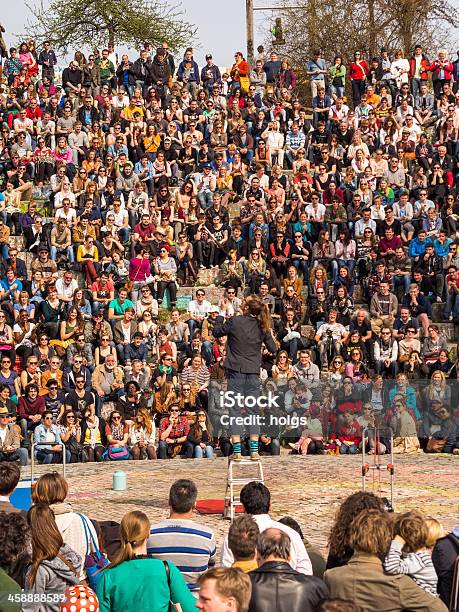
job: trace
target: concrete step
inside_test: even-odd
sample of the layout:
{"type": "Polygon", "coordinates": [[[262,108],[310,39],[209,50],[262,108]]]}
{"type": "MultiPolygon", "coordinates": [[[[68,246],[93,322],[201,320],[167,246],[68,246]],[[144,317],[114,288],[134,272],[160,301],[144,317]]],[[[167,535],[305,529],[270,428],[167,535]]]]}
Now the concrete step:
{"type": "Polygon", "coordinates": [[[441,336],[442,334],[448,342],[453,341],[458,337],[459,325],[457,330],[456,327],[453,323],[449,322],[436,322],[435,325],[439,328],[441,336]]]}
{"type": "Polygon", "coordinates": [[[445,303],[443,302],[437,302],[432,304],[432,321],[436,323],[444,322],[443,312],[444,312],[445,307],[445,303]]]}
{"type": "Polygon", "coordinates": [[[205,287],[215,283],[220,271],[217,267],[217,269],[199,269],[197,277],[197,285],[205,287]]]}

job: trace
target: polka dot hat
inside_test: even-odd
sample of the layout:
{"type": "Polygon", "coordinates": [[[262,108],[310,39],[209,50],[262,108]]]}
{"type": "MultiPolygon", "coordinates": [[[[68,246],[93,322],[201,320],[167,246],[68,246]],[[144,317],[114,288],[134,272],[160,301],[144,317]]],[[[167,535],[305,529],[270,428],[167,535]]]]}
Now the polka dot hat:
{"type": "Polygon", "coordinates": [[[65,592],[65,599],[61,604],[61,612],[99,612],[99,603],[95,592],[87,586],[83,585],[76,585],[67,588],[65,592]]]}

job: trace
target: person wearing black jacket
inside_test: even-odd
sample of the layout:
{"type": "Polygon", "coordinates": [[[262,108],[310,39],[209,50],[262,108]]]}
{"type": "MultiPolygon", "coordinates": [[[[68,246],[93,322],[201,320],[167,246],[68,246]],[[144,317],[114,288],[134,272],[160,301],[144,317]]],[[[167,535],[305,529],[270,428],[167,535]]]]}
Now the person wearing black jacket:
{"type": "Polygon", "coordinates": [[[203,86],[207,91],[210,96],[214,85],[220,83],[221,79],[221,74],[219,68],[213,63],[213,59],[211,54],[207,54],[205,60],[206,58],[206,64],[201,70],[201,81],[203,86]]]}
{"type": "Polygon", "coordinates": [[[81,88],[83,80],[83,71],[79,67],[76,61],[72,61],[69,66],[63,70],[62,77],[62,83],[67,95],[77,95],[81,88]]]}
{"type": "Polygon", "coordinates": [[[12,267],[15,271],[15,276],[22,282],[27,281],[27,268],[25,262],[21,259],[17,258],[17,250],[11,246],[9,252],[9,257],[3,260],[1,264],[0,273],[0,278],[5,278],[8,269],[12,267]]]}
{"type": "Polygon", "coordinates": [[[269,528],[262,532],[257,541],[257,552],[259,567],[248,574],[252,584],[252,594],[248,612],[261,612],[269,609],[275,612],[312,612],[323,601],[328,597],[328,588],[320,578],[303,574],[293,569],[289,563],[291,542],[287,534],[275,528],[269,528]]]}
{"type": "MultiPolygon", "coordinates": [[[[458,596],[458,587],[457,582],[458,578],[456,575],[456,585],[453,584],[456,565],[459,554],[459,526],[456,526],[451,533],[437,541],[432,552],[432,561],[438,577],[438,581],[437,590],[442,601],[448,606],[452,603],[452,595],[455,589],[456,598],[458,596]]],[[[456,606],[451,606],[450,610],[457,610],[457,598],[456,600],[456,606]]]]}
{"type": "Polygon", "coordinates": [[[151,58],[148,57],[146,49],[140,52],[140,57],[135,61],[132,67],[133,72],[135,76],[136,82],[136,86],[142,88],[142,95],[145,95],[146,91],[146,84],[149,77],[150,70],[151,66],[151,58]]]}
{"type": "Polygon", "coordinates": [[[234,249],[237,253],[237,261],[242,257],[247,260],[248,256],[248,245],[246,240],[241,237],[241,230],[240,226],[236,225],[233,229],[232,233],[225,245],[224,249],[226,253],[234,249]]]}
{"type": "Polygon", "coordinates": [[[165,97],[165,88],[167,85],[171,76],[170,66],[166,60],[164,52],[162,48],[158,48],[150,67],[148,83],[153,83],[161,93],[161,98],[165,97]]]}
{"type": "Polygon", "coordinates": [[[37,63],[42,67],[42,79],[48,78],[51,83],[53,82],[54,78],[54,67],[57,63],[57,59],[54,51],[51,49],[49,41],[45,41],[44,46],[38,57],[37,63]]]}
{"type": "Polygon", "coordinates": [[[47,244],[46,235],[45,231],[43,228],[43,219],[40,215],[36,215],[33,224],[26,228],[25,227],[24,234],[25,242],[24,246],[24,250],[36,254],[38,253],[38,249],[41,244],[47,244]]]}
{"type": "Polygon", "coordinates": [[[443,274],[443,258],[435,254],[433,244],[426,244],[425,253],[421,255],[416,268],[421,272],[426,285],[427,295],[432,295],[436,298],[438,302],[442,301],[445,278],[443,274]]]}
{"type": "Polygon", "coordinates": [[[93,98],[89,95],[85,97],[83,106],[80,107],[78,111],[78,119],[82,124],[84,128],[92,125],[99,120],[100,115],[98,110],[93,104],[93,98]],[[89,122],[87,116],[87,115],[89,112],[89,122]]]}
{"type": "Polygon", "coordinates": [[[131,98],[136,81],[134,65],[129,59],[127,55],[123,55],[122,60],[118,67],[117,66],[116,74],[118,86],[124,86],[128,93],[131,98]]]}
{"type": "Polygon", "coordinates": [[[164,49],[166,61],[169,65],[171,74],[171,76],[174,76],[175,70],[175,64],[174,59],[171,53],[169,53],[168,47],[168,43],[163,41],[162,46],[163,51],[164,49]]]}
{"type": "Polygon", "coordinates": [[[260,373],[263,343],[269,353],[276,353],[277,347],[271,332],[272,326],[269,312],[259,297],[253,295],[246,298],[242,305],[243,315],[233,317],[225,322],[222,316],[218,318],[214,326],[213,334],[216,339],[227,335],[226,357],[224,362],[228,383],[228,400],[234,399],[233,405],[228,401],[229,413],[229,425],[232,438],[233,450],[233,460],[241,461],[241,443],[242,425],[237,422],[237,418],[241,416],[241,405],[245,406],[249,422],[247,427],[250,438],[250,455],[252,460],[259,460],[258,441],[260,430],[257,402],[260,396],[260,373]],[[242,402],[237,401],[237,395],[242,396],[242,402]]]}

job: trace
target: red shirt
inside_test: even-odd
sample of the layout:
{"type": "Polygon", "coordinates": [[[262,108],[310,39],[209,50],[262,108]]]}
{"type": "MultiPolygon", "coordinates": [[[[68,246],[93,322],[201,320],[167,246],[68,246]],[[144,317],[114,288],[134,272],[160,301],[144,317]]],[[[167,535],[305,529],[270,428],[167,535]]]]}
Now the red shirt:
{"type": "Polygon", "coordinates": [[[380,253],[385,253],[391,249],[395,252],[395,249],[403,246],[402,241],[400,237],[395,235],[390,240],[385,237],[381,238],[379,242],[379,249],[380,253]]]}
{"type": "Polygon", "coordinates": [[[36,121],[42,117],[42,112],[39,106],[37,104],[34,111],[33,111],[29,105],[26,109],[26,114],[27,118],[32,119],[30,120],[36,121]]]}
{"type": "Polygon", "coordinates": [[[92,292],[96,292],[97,297],[105,299],[110,297],[111,292],[114,292],[114,285],[112,281],[107,281],[106,285],[104,286],[101,285],[101,281],[100,280],[93,283],[91,288],[92,292]]]}
{"type": "Polygon", "coordinates": [[[156,224],[150,223],[146,226],[144,226],[140,223],[134,227],[134,233],[138,234],[142,242],[150,240],[153,236],[156,229],[156,224]]]}
{"type": "Polygon", "coordinates": [[[369,67],[365,59],[358,62],[360,63],[352,62],[349,66],[348,75],[351,80],[364,80],[369,72],[369,67]]]}

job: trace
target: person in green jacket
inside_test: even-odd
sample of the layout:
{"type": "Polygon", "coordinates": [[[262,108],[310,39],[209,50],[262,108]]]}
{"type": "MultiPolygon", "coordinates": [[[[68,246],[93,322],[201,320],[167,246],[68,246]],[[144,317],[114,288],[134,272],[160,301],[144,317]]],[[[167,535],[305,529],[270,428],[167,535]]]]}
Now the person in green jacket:
{"type": "Polygon", "coordinates": [[[101,572],[96,591],[99,600],[100,612],[152,612],[168,612],[170,603],[179,604],[184,612],[195,612],[196,600],[189,590],[182,575],[173,563],[159,560],[147,556],[147,543],[150,533],[150,521],[144,513],[139,511],[133,511],[126,514],[121,521],[121,549],[113,563],[101,572]],[[169,568],[169,581],[166,570],[166,562],[169,568]]]}

